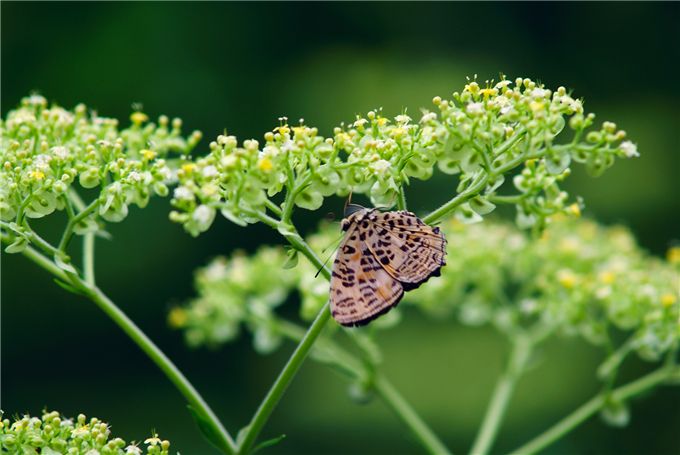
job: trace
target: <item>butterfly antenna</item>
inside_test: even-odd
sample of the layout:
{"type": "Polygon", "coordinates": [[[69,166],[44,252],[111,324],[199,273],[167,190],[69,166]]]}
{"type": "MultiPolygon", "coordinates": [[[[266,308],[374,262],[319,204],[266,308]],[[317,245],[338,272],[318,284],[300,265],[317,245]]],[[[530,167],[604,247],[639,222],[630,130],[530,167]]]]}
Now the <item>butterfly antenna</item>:
{"type": "MultiPolygon", "coordinates": [[[[337,246],[337,245],[341,239],[344,235],[344,233],[343,233],[335,240],[328,246],[322,250],[322,253],[325,253],[332,245],[334,251],[337,246]]],[[[314,277],[317,278],[321,271],[326,265],[329,261],[333,253],[329,253],[329,254],[320,267],[317,271],[314,277]]]]}

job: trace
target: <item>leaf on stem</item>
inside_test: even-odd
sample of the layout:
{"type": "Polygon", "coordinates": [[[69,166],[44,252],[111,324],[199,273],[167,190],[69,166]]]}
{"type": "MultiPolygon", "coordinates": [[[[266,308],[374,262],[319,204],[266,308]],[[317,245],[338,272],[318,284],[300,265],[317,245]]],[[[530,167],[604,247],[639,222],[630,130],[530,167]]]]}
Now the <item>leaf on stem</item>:
{"type": "Polygon", "coordinates": [[[218,432],[208,417],[201,412],[193,408],[191,405],[187,405],[188,410],[197,424],[199,429],[208,442],[220,450],[224,450],[225,448],[221,438],[218,432]]]}

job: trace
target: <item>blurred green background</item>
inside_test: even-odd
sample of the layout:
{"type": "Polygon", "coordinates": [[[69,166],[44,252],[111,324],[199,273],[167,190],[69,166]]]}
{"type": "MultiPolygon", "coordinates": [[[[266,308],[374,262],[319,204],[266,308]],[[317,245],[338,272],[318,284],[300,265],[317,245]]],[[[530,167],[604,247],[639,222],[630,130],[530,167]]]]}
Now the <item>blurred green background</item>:
{"type": "MultiPolygon", "coordinates": [[[[621,126],[639,146],[640,159],[619,162],[601,178],[591,179],[578,167],[567,189],[585,198],[587,214],[607,223],[622,222],[632,228],[645,248],[659,255],[680,238],[680,97],[675,83],[680,63],[679,3],[325,3],[2,3],[2,116],[33,89],[68,108],[79,102],[126,123],[133,103],[140,102],[152,118],[160,114],[183,117],[186,132],[198,128],[205,133],[199,151],[226,128],[240,138],[261,137],[283,114],[295,121],[302,116],[327,136],[334,125],[381,105],[390,116],[406,108],[414,116],[436,96],[462,89],[466,75],[498,80],[498,73],[536,78],[551,88],[564,85],[586,100],[586,109],[621,126]]],[[[184,454],[213,452],[196,431],[179,394],[142,353],[93,305],[58,288],[46,274],[19,256],[2,255],[2,409],[9,413],[39,413],[44,406],[72,415],[82,412],[109,420],[116,436],[141,439],[154,428],[184,454]]],[[[246,423],[293,347],[264,358],[253,353],[248,337],[219,351],[190,351],[164,321],[169,306],[192,296],[192,271],[213,256],[280,240],[262,225],[245,230],[219,219],[208,233],[195,240],[167,220],[169,201],[157,199],[144,211],[133,209],[125,223],[109,226],[114,239],[97,243],[97,268],[99,285],[174,359],[232,431],[246,423]]],[[[490,330],[464,328],[450,322],[432,322],[409,310],[403,324],[381,336],[386,372],[456,453],[468,449],[505,356],[503,341],[490,330]]],[[[272,453],[416,453],[420,450],[398,420],[377,400],[361,407],[348,400],[344,379],[308,361],[275,412],[264,436],[289,435],[272,453]]],[[[593,369],[602,360],[599,352],[576,340],[557,340],[544,348],[539,365],[521,382],[495,449],[508,451],[538,433],[599,390],[593,369]]],[[[666,387],[633,404],[633,421],[626,430],[611,429],[595,418],[548,449],[546,453],[680,453],[680,391],[666,387]]],[[[451,190],[442,176],[411,188],[408,197],[416,211],[432,208],[451,190]]],[[[335,200],[320,212],[298,214],[301,225],[311,229],[329,210],[337,213],[343,201],[335,200]]],[[[622,380],[636,376],[648,366],[634,362],[624,370],[622,380]]],[[[55,236],[64,220],[51,219],[40,226],[55,236]]]]}

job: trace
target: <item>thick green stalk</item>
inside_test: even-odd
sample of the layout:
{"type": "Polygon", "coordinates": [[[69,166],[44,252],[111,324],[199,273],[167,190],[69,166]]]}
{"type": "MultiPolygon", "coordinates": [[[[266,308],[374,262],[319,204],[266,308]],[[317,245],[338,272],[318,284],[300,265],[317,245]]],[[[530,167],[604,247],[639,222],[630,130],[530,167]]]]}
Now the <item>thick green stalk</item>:
{"type": "Polygon", "coordinates": [[[78,283],[87,293],[88,297],[102,309],[142,350],[161,370],[165,375],[175,386],[185,398],[193,410],[205,418],[204,422],[212,427],[212,432],[219,440],[219,448],[223,453],[232,454],[235,450],[235,444],[228,433],[212,410],[189,381],[174,364],[128,316],[123,313],[97,286],[90,286],[78,277],[78,283]]]}
{"type": "Polygon", "coordinates": [[[90,286],[95,286],[94,258],[94,251],[95,243],[94,245],[95,237],[94,233],[88,233],[83,236],[83,271],[85,282],[90,286]]]}
{"type": "MultiPolygon", "coordinates": [[[[236,453],[243,454],[249,453],[261,430],[299,369],[314,343],[330,318],[329,304],[327,302],[320,311],[291,356],[267,394],[240,439],[236,453]]],[[[320,268],[321,272],[326,278],[330,278],[330,272],[314,252],[292,227],[288,226],[284,235],[294,248],[303,253],[315,266],[320,268]]]]}
{"type": "Polygon", "coordinates": [[[260,405],[253,418],[243,434],[242,438],[239,442],[237,450],[238,454],[249,454],[255,441],[257,437],[284,393],[290,383],[298,371],[317,338],[325,326],[330,317],[330,311],[327,303],[318,314],[314,321],[305,334],[302,340],[298,345],[260,405]]]}
{"type": "Polygon", "coordinates": [[[474,443],[470,452],[473,455],[484,455],[488,453],[492,446],[499,429],[516,384],[525,369],[531,353],[532,345],[527,336],[520,335],[513,342],[512,351],[505,370],[498,380],[495,387],[493,394],[486,411],[483,422],[478,432],[474,443]]]}
{"type": "MultiPolygon", "coordinates": [[[[582,405],[570,414],[541,434],[512,452],[513,455],[526,455],[536,453],[548,446],[568,433],[600,410],[606,402],[606,396],[600,393],[582,405]]],[[[662,383],[675,375],[680,374],[680,368],[671,364],[660,368],[640,378],[611,391],[611,398],[617,401],[624,401],[662,383]]]]}
{"type": "MultiPolygon", "coordinates": [[[[163,372],[178,389],[194,410],[205,418],[205,423],[210,426],[219,440],[220,449],[227,454],[232,454],[235,450],[235,445],[232,439],[217,417],[190,382],[171,361],[146,335],[134,322],[130,319],[97,287],[89,284],[78,275],[67,273],[61,269],[52,261],[32,248],[28,247],[21,253],[26,257],[62,281],[71,285],[95,303],[122,329],[163,372]]],[[[7,241],[7,237],[3,236],[3,241],[7,241]]]]}

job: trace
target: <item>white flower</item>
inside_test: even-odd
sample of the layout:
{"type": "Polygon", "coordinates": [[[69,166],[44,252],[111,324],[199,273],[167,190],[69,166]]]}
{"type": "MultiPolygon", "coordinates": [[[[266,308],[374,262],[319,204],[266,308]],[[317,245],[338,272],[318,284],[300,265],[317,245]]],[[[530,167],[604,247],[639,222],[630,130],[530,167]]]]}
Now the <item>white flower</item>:
{"type": "Polygon", "coordinates": [[[233,166],[237,163],[237,157],[234,155],[228,155],[224,157],[223,157],[220,162],[223,167],[228,168],[232,167],[233,166]]]}
{"type": "Polygon", "coordinates": [[[531,91],[531,96],[534,98],[545,98],[548,92],[547,91],[547,90],[540,88],[536,88],[531,91]]]}
{"type": "Polygon", "coordinates": [[[57,157],[57,158],[61,160],[65,160],[69,158],[70,157],[70,153],[68,148],[63,146],[56,146],[51,149],[53,155],[57,157]]]}
{"type": "Polygon", "coordinates": [[[142,454],[142,450],[138,447],[134,445],[130,445],[128,446],[127,446],[125,450],[126,450],[125,454],[128,455],[140,455],[142,454]]]}
{"type": "Polygon", "coordinates": [[[128,174],[128,179],[134,182],[140,182],[141,180],[141,176],[137,171],[133,171],[128,174]]]}
{"type": "Polygon", "coordinates": [[[49,169],[49,164],[52,159],[53,158],[49,155],[45,154],[41,154],[39,155],[38,155],[34,158],[34,162],[36,169],[45,172],[49,169]]]}
{"type": "Polygon", "coordinates": [[[353,125],[355,127],[361,127],[367,123],[368,121],[368,120],[364,118],[360,118],[356,120],[353,125]]]}
{"type": "Polygon", "coordinates": [[[468,104],[466,109],[469,115],[470,114],[475,115],[479,115],[483,113],[484,109],[483,107],[483,103],[479,102],[475,102],[477,103],[470,103],[468,104]]]}
{"type": "Polygon", "coordinates": [[[391,165],[392,164],[388,161],[383,159],[380,159],[370,165],[371,169],[377,174],[383,175],[384,174],[390,169],[391,165]]]}
{"type": "Polygon", "coordinates": [[[437,116],[436,113],[432,112],[428,112],[424,113],[421,119],[421,123],[427,123],[431,121],[436,120],[437,116]]]}
{"type": "Polygon", "coordinates": [[[225,260],[219,260],[219,259],[210,263],[203,271],[204,276],[207,280],[212,281],[216,281],[221,279],[227,276],[227,266],[225,260]]]}
{"type": "Polygon", "coordinates": [[[639,157],[639,154],[637,150],[637,146],[633,143],[630,141],[624,141],[624,142],[620,144],[619,148],[623,151],[624,155],[628,158],[637,157],[639,157]]]}
{"type": "Polygon", "coordinates": [[[207,225],[211,223],[214,217],[215,213],[214,209],[211,208],[205,205],[201,205],[197,207],[192,216],[195,221],[202,225],[207,225]]]}
{"type": "Polygon", "coordinates": [[[402,124],[406,124],[411,121],[411,119],[408,115],[402,114],[395,117],[396,122],[402,124]]]}
{"type": "Polygon", "coordinates": [[[205,167],[202,172],[203,177],[207,178],[211,178],[216,176],[218,175],[218,171],[216,167],[211,165],[205,167]]]}
{"type": "Polygon", "coordinates": [[[273,157],[277,156],[280,152],[279,148],[275,146],[269,145],[264,147],[261,153],[261,156],[273,157]]]}
{"type": "Polygon", "coordinates": [[[286,152],[290,152],[294,150],[295,148],[295,143],[291,140],[289,139],[288,141],[287,139],[281,147],[281,151],[286,152]]]}
{"type": "Polygon", "coordinates": [[[193,200],[194,198],[194,194],[192,190],[185,186],[180,186],[174,189],[174,198],[180,200],[193,200]]]}
{"type": "Polygon", "coordinates": [[[512,83],[511,81],[507,80],[504,80],[500,81],[493,87],[500,90],[501,89],[506,87],[512,83]]]}

